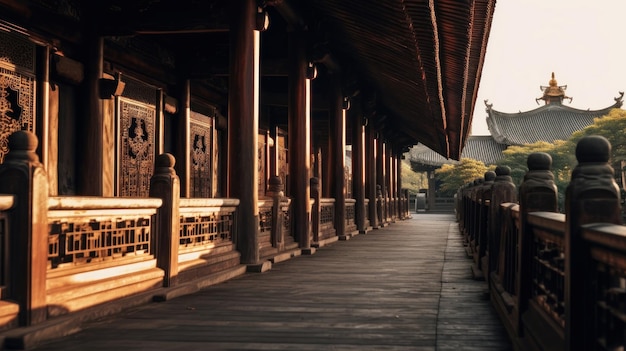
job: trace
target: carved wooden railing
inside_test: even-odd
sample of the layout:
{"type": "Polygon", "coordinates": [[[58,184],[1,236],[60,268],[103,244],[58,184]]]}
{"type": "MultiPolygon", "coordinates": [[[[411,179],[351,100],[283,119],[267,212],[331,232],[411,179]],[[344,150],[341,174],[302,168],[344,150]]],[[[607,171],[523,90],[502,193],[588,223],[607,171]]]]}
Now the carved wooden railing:
{"type": "MultiPolygon", "coordinates": [[[[234,241],[233,235],[235,226],[235,218],[237,207],[239,204],[239,199],[211,199],[188,198],[180,200],[180,210],[179,208],[180,219],[179,254],[186,254],[204,252],[213,250],[222,245],[232,245],[234,241]]],[[[186,255],[188,259],[191,255],[186,255]]]]}
{"type": "Polygon", "coordinates": [[[46,282],[47,292],[48,316],[55,316],[89,307],[96,302],[100,303],[127,295],[162,286],[163,272],[158,269],[152,246],[154,241],[152,218],[162,203],[161,199],[147,198],[53,197],[48,198],[48,269],[46,282]],[[94,297],[97,293],[102,295],[98,298],[94,297]]]}
{"type": "Polygon", "coordinates": [[[332,238],[336,237],[335,222],[335,198],[321,198],[320,201],[320,209],[319,218],[320,222],[319,227],[319,240],[322,241],[332,238]]]}
{"type": "Polygon", "coordinates": [[[493,185],[488,222],[490,230],[480,230],[480,217],[474,215],[478,206],[476,194],[480,194],[478,182],[467,186],[457,192],[463,198],[457,202],[461,232],[469,238],[487,235],[489,263],[483,267],[489,270],[488,282],[491,299],[513,341],[515,350],[623,350],[626,346],[625,330],[626,318],[626,229],[623,225],[620,192],[614,179],[614,171],[608,164],[610,145],[606,139],[596,136],[582,138],[577,147],[576,154],[579,163],[572,173],[572,179],[566,191],[565,214],[557,211],[557,193],[553,175],[550,171],[551,157],[542,153],[531,154],[528,159],[529,170],[519,188],[519,203],[495,200],[497,180],[493,185]]]}
{"type": "Polygon", "coordinates": [[[259,249],[262,251],[267,249],[273,247],[272,238],[273,227],[274,205],[273,199],[269,198],[265,198],[263,199],[259,199],[259,235],[258,239],[259,245],[259,249]]]}
{"type": "Polygon", "coordinates": [[[358,232],[357,228],[356,219],[356,199],[345,199],[345,224],[344,222],[345,229],[344,233],[348,234],[358,232]]]}

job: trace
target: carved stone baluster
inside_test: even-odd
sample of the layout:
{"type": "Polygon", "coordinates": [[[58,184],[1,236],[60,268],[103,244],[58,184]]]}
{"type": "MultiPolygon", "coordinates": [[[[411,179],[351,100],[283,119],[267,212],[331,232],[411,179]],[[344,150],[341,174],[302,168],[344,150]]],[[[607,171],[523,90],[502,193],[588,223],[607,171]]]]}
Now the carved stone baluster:
{"type": "Polygon", "coordinates": [[[572,172],[571,181],[566,190],[565,208],[566,218],[565,247],[565,328],[566,350],[588,350],[595,349],[594,323],[593,312],[596,303],[592,299],[593,290],[589,287],[591,271],[595,269],[591,262],[589,250],[585,242],[581,237],[581,225],[601,222],[605,223],[622,224],[620,196],[620,190],[614,178],[614,170],[608,163],[610,157],[611,145],[605,137],[595,135],[582,138],[577,144],[576,153],[578,164],[572,172]]]}
{"type": "Polygon", "coordinates": [[[150,182],[150,197],[161,198],[163,201],[162,206],[158,209],[156,217],[156,230],[152,235],[152,244],[155,248],[154,253],[157,260],[157,266],[164,270],[164,287],[176,286],[176,278],[178,274],[178,259],[180,235],[180,217],[179,213],[180,203],[180,181],[174,169],[175,159],[173,155],[166,153],[158,156],[155,161],[155,170],[150,182]]]}
{"type": "Polygon", "coordinates": [[[19,324],[23,326],[38,324],[46,320],[47,313],[46,294],[46,275],[48,252],[48,186],[46,172],[35,151],[38,145],[37,137],[33,133],[26,131],[17,131],[9,136],[8,143],[9,151],[0,167],[0,194],[13,194],[16,198],[16,206],[9,211],[8,257],[5,261],[8,266],[6,283],[8,290],[7,299],[17,301],[20,307],[19,314],[19,324]]]}
{"type": "Polygon", "coordinates": [[[513,182],[510,173],[511,169],[507,166],[500,166],[495,169],[496,177],[493,184],[490,201],[489,234],[487,251],[488,261],[488,279],[490,273],[495,271],[497,263],[499,260],[499,252],[501,236],[502,221],[503,219],[500,204],[505,203],[513,203],[517,202],[517,188],[513,182]]]}
{"type": "Polygon", "coordinates": [[[529,154],[527,161],[528,171],[525,175],[519,189],[520,215],[520,231],[518,239],[519,261],[517,277],[518,319],[518,326],[521,326],[521,318],[523,313],[528,309],[528,305],[532,290],[532,276],[533,254],[532,250],[533,244],[533,234],[529,228],[528,219],[528,213],[536,211],[540,211],[557,212],[558,204],[558,195],[557,188],[554,182],[554,176],[551,170],[552,163],[552,159],[549,154],[541,152],[529,154]]]}

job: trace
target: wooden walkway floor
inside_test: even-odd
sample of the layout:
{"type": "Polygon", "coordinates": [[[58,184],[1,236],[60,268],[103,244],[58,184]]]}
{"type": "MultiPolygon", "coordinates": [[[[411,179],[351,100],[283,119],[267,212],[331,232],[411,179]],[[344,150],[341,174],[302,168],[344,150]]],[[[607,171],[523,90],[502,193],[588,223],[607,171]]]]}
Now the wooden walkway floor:
{"type": "Polygon", "coordinates": [[[64,338],[40,345],[36,350],[93,351],[108,350],[182,350],[186,351],[203,350],[382,350],[513,350],[505,331],[485,294],[486,284],[471,278],[471,260],[466,256],[453,214],[413,214],[411,219],[396,222],[386,227],[320,248],[314,255],[297,257],[274,265],[271,271],[263,273],[249,273],[229,281],[209,287],[196,294],[179,297],[165,302],[148,304],[100,321],[90,323],[81,331],[64,338]]]}

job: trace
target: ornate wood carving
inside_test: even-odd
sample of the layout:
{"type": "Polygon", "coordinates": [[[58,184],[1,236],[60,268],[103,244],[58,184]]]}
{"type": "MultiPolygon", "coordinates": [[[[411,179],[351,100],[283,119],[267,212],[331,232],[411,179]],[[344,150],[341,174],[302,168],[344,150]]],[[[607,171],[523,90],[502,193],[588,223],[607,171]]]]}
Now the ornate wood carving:
{"type": "Polygon", "coordinates": [[[212,197],[213,191],[213,181],[212,177],[213,171],[214,142],[213,137],[214,123],[212,118],[196,112],[191,111],[190,128],[191,171],[190,179],[191,183],[190,190],[192,197],[207,198],[212,197]]]}
{"type": "Polygon", "coordinates": [[[25,130],[34,132],[35,99],[35,44],[20,36],[9,33],[0,32],[0,163],[3,162],[5,156],[8,151],[8,136],[18,130],[25,130]]]}

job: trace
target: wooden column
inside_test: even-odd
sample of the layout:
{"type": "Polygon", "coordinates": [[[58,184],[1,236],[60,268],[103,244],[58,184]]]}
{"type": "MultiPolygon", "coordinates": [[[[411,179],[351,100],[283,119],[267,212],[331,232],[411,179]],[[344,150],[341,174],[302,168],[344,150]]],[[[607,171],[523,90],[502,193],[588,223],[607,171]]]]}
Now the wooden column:
{"type": "Polygon", "coordinates": [[[180,183],[179,178],[174,170],[175,160],[174,156],[168,153],[157,156],[155,163],[155,169],[150,184],[150,197],[161,198],[163,201],[162,206],[158,209],[156,217],[156,230],[152,239],[153,245],[156,249],[155,256],[157,260],[157,266],[164,270],[164,287],[176,286],[176,277],[178,273],[178,261],[180,229],[180,218],[179,214],[180,202],[180,183]]]}
{"type": "Polygon", "coordinates": [[[179,83],[179,91],[181,98],[181,105],[176,120],[176,141],[175,145],[176,151],[175,155],[176,161],[175,169],[180,179],[180,196],[184,198],[190,197],[191,158],[190,141],[190,120],[191,116],[190,95],[190,81],[187,78],[179,83]]]}
{"type": "MultiPolygon", "coordinates": [[[[329,136],[328,142],[322,143],[321,147],[322,161],[322,168],[321,173],[322,177],[321,182],[321,186],[322,198],[331,198],[332,196],[331,185],[332,187],[333,172],[331,152],[331,141],[329,136]]],[[[327,129],[328,135],[331,136],[331,129],[330,124],[327,129]]]]}
{"type": "Polygon", "coordinates": [[[576,149],[576,157],[579,163],[572,172],[571,181],[566,190],[565,201],[565,213],[566,217],[565,240],[565,338],[567,351],[597,349],[597,341],[593,334],[594,326],[594,314],[595,302],[598,297],[594,295],[594,287],[590,285],[595,268],[591,263],[591,253],[587,243],[583,240],[581,226],[590,223],[601,223],[622,224],[620,197],[620,191],[614,177],[614,170],[608,162],[610,157],[611,146],[608,140],[600,135],[583,137],[578,143],[576,149]]]}
{"type": "Polygon", "coordinates": [[[103,141],[104,143],[103,114],[102,102],[99,95],[99,80],[102,76],[103,70],[103,57],[104,47],[103,38],[97,35],[94,28],[85,41],[87,46],[87,58],[85,68],[84,91],[86,99],[85,116],[78,131],[81,147],[77,149],[81,172],[77,172],[77,186],[81,195],[102,196],[104,192],[103,141]]]}
{"type": "Polygon", "coordinates": [[[364,148],[364,139],[363,116],[360,104],[361,103],[353,103],[350,112],[352,123],[352,182],[353,196],[356,201],[355,208],[355,221],[357,228],[360,233],[366,233],[365,222],[365,171],[364,148]]]}
{"type": "Polygon", "coordinates": [[[346,193],[345,176],[344,172],[345,168],[345,111],[343,108],[343,95],[341,85],[341,80],[338,74],[333,74],[329,90],[329,107],[331,124],[330,137],[330,156],[331,160],[330,165],[333,175],[331,179],[331,195],[335,200],[335,227],[337,236],[341,239],[346,239],[345,226],[345,205],[346,193]]]}
{"type": "Polygon", "coordinates": [[[306,34],[300,30],[295,30],[289,33],[289,78],[288,135],[290,196],[292,197],[293,232],[301,248],[306,249],[310,248],[310,180],[310,82],[306,76],[307,65],[306,46],[306,34]]]}
{"type": "Polygon", "coordinates": [[[377,208],[376,204],[377,196],[376,189],[377,179],[376,164],[377,166],[376,155],[376,147],[375,132],[370,122],[368,122],[365,128],[365,168],[366,172],[365,179],[365,188],[366,196],[369,200],[368,211],[368,215],[371,227],[374,229],[378,229],[377,208]]]}
{"type": "Polygon", "coordinates": [[[537,152],[529,155],[527,161],[528,171],[524,177],[519,189],[520,231],[518,240],[519,254],[518,275],[517,273],[518,280],[516,285],[518,301],[518,326],[522,326],[521,319],[522,315],[528,308],[528,301],[531,295],[531,269],[533,265],[533,257],[531,256],[532,246],[532,235],[529,231],[528,217],[528,213],[538,211],[557,212],[558,206],[558,195],[557,188],[554,182],[554,176],[551,170],[552,160],[551,156],[547,153],[537,152]]]}
{"type": "Polygon", "coordinates": [[[231,2],[232,20],[230,31],[230,57],[228,137],[228,176],[226,180],[228,192],[227,197],[238,198],[240,202],[237,217],[237,248],[241,254],[242,263],[253,265],[259,264],[260,258],[258,239],[259,222],[258,207],[258,157],[257,152],[259,115],[258,117],[259,95],[259,53],[260,33],[254,29],[257,10],[256,0],[237,0],[231,2]]]}
{"type": "Polygon", "coordinates": [[[57,171],[58,155],[57,149],[58,143],[52,143],[51,130],[55,131],[55,136],[58,125],[58,113],[54,119],[54,124],[51,124],[50,107],[50,46],[38,47],[37,52],[37,91],[36,95],[37,99],[36,124],[37,126],[36,131],[39,142],[39,147],[38,154],[41,155],[41,162],[44,168],[48,171],[49,191],[51,191],[51,195],[57,195],[58,191],[57,171]]]}
{"type": "Polygon", "coordinates": [[[396,191],[398,199],[397,211],[399,218],[403,219],[407,216],[408,212],[407,206],[408,200],[408,196],[405,196],[405,193],[402,188],[402,154],[399,150],[395,156],[395,163],[396,185],[396,191]]]}
{"type": "Polygon", "coordinates": [[[14,195],[16,199],[14,208],[9,211],[10,220],[6,251],[8,255],[7,264],[9,268],[6,281],[8,290],[7,296],[2,298],[16,301],[20,306],[18,319],[20,326],[34,325],[45,321],[47,316],[46,289],[46,279],[48,251],[48,225],[47,221],[48,199],[48,192],[47,175],[35,151],[39,142],[33,133],[26,131],[16,131],[8,137],[9,152],[5,158],[4,163],[0,165],[0,193],[14,195]]]}
{"type": "Polygon", "coordinates": [[[386,171],[386,157],[385,153],[384,142],[379,134],[376,140],[376,157],[377,167],[376,165],[377,172],[377,176],[376,176],[378,188],[377,192],[381,192],[378,195],[381,202],[379,206],[380,213],[378,213],[378,217],[380,221],[379,225],[383,228],[386,222],[387,213],[385,212],[386,206],[386,184],[387,182],[385,169],[386,171]]]}

